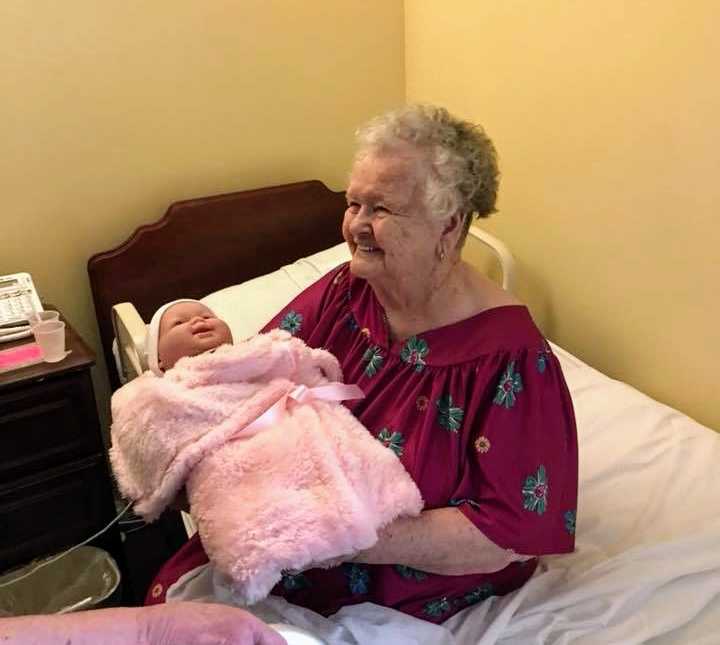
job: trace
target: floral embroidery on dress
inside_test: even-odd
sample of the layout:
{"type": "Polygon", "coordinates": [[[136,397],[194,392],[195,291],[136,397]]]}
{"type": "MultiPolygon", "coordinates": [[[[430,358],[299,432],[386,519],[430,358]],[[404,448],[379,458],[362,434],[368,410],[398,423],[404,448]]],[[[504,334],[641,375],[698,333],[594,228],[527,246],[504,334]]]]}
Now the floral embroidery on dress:
{"type": "Polygon", "coordinates": [[[542,350],[538,355],[536,363],[537,369],[540,374],[543,374],[545,371],[547,363],[547,358],[545,353],[542,350]]]}
{"type": "Polygon", "coordinates": [[[291,335],[295,335],[301,328],[303,319],[303,315],[291,310],[285,315],[280,323],[279,328],[290,333],[291,335]]]}
{"type": "Polygon", "coordinates": [[[421,395],[416,400],[416,406],[418,411],[422,411],[426,410],[429,404],[429,399],[427,396],[421,395]]]}
{"type": "Polygon", "coordinates": [[[550,347],[547,341],[543,341],[543,347],[538,351],[538,355],[536,361],[536,366],[539,373],[542,374],[545,372],[551,353],[550,347]]]}
{"type": "Polygon", "coordinates": [[[446,596],[426,603],[423,609],[423,613],[433,618],[439,618],[451,610],[451,605],[446,596]]]}
{"type": "Polygon", "coordinates": [[[364,372],[369,377],[373,377],[382,366],[384,359],[381,352],[381,348],[377,345],[373,345],[364,352],[362,360],[367,363],[364,372]]]}
{"type": "Polygon", "coordinates": [[[453,498],[448,502],[449,506],[459,506],[466,503],[476,508],[480,508],[480,504],[474,500],[466,498],[453,498]]]}
{"type": "Polygon", "coordinates": [[[286,591],[296,591],[302,589],[308,588],[312,585],[303,573],[294,574],[284,573],[282,575],[282,580],[283,586],[286,591]]]}
{"type": "Polygon", "coordinates": [[[370,332],[369,328],[365,327],[363,328],[362,328],[361,332],[365,337],[369,338],[370,336],[370,332]]]}
{"type": "Polygon", "coordinates": [[[541,464],[536,473],[528,476],[525,480],[522,490],[524,500],[523,507],[527,510],[535,512],[539,515],[543,514],[547,507],[548,488],[549,488],[546,475],[545,467],[541,464]]]}
{"type": "Polygon", "coordinates": [[[576,528],[576,510],[569,510],[564,513],[564,517],[565,529],[569,534],[574,535],[576,528]]]}
{"type": "Polygon", "coordinates": [[[421,581],[427,579],[428,574],[423,571],[408,566],[402,565],[394,565],[394,568],[398,574],[402,576],[405,580],[421,581]]]}
{"type": "Polygon", "coordinates": [[[355,331],[359,329],[359,325],[356,320],[354,315],[351,311],[347,316],[346,321],[347,325],[351,331],[355,331]]]}
{"type": "Polygon", "coordinates": [[[487,599],[495,594],[493,585],[490,583],[485,583],[463,595],[463,599],[467,605],[475,604],[487,599]]]}
{"type": "Polygon", "coordinates": [[[515,361],[510,361],[497,387],[497,391],[493,401],[494,404],[504,407],[508,409],[514,406],[517,399],[516,394],[523,390],[522,378],[519,373],[515,372],[515,361]]]}
{"type": "Polygon", "coordinates": [[[364,594],[368,593],[369,587],[369,574],[367,567],[354,564],[343,564],[344,573],[348,579],[348,585],[349,589],[352,594],[364,594]]]}
{"type": "Polygon", "coordinates": [[[378,433],[377,438],[380,442],[395,453],[399,457],[401,457],[403,453],[404,436],[400,432],[389,430],[391,429],[385,427],[378,433]]]}
{"type": "Polygon", "coordinates": [[[474,445],[477,451],[483,454],[487,453],[491,447],[491,443],[488,438],[482,435],[475,440],[474,445]]]}
{"type": "Polygon", "coordinates": [[[539,350],[536,362],[536,366],[539,373],[542,374],[544,373],[549,362],[551,353],[551,349],[549,343],[545,340],[543,340],[543,347],[539,350]]]}
{"type": "Polygon", "coordinates": [[[457,433],[461,426],[464,415],[464,410],[460,407],[453,406],[453,401],[450,394],[445,394],[438,399],[436,406],[438,410],[437,417],[438,424],[443,428],[453,433],[457,433]]]}
{"type": "Polygon", "coordinates": [[[416,372],[421,372],[426,364],[424,359],[429,352],[429,347],[424,339],[412,336],[404,344],[400,353],[401,360],[407,364],[414,367],[416,372]]]}

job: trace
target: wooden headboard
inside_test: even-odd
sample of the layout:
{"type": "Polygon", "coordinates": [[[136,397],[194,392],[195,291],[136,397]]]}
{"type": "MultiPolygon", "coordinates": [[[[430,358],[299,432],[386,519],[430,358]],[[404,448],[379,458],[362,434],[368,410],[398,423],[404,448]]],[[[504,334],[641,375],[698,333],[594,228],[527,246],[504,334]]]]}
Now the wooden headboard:
{"type": "Polygon", "coordinates": [[[124,243],[113,249],[95,254],[88,260],[88,270],[103,351],[113,390],[120,385],[112,354],[113,332],[110,308],[117,303],[132,302],[146,322],[158,307],[168,301],[183,297],[200,298],[214,291],[270,272],[299,258],[341,242],[341,223],[345,205],[344,192],[332,192],[321,181],[313,180],[172,203],[161,220],[139,227],[124,243]]]}

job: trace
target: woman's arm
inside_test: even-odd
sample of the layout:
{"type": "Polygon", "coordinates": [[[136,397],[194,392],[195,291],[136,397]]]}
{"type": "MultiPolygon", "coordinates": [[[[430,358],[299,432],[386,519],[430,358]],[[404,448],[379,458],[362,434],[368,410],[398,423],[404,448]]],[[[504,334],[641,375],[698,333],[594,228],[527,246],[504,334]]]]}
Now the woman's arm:
{"type": "Polygon", "coordinates": [[[103,642],[106,645],[123,645],[130,642],[147,645],[148,641],[139,639],[139,626],[136,620],[136,610],[128,608],[115,608],[102,610],[73,613],[61,615],[38,615],[4,618],[0,618],[0,641],[5,645],[63,645],[70,643],[77,645],[103,642]]]}
{"type": "Polygon", "coordinates": [[[5,645],[115,645],[185,645],[198,642],[219,643],[232,643],[236,645],[286,645],[285,639],[261,621],[244,610],[223,605],[189,602],[179,602],[146,607],[102,609],[61,615],[27,616],[0,619],[0,644],[5,645]]]}
{"type": "Polygon", "coordinates": [[[458,575],[488,573],[500,570],[515,560],[523,560],[528,558],[497,546],[486,537],[456,508],[441,508],[422,512],[419,517],[398,519],[381,531],[379,540],[375,546],[356,555],[351,561],[372,564],[400,564],[431,573],[446,575],[458,575]]]}

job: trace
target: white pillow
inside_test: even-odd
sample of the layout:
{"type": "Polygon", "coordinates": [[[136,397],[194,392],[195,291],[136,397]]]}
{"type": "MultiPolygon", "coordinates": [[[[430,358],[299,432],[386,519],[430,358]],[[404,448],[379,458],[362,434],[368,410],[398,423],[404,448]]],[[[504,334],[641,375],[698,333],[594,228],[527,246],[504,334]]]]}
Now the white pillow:
{"type": "Polygon", "coordinates": [[[350,253],[345,243],[342,243],[296,261],[273,272],[236,285],[231,286],[208,295],[201,300],[230,326],[235,341],[240,341],[257,333],[270,319],[284,308],[294,297],[338,265],[350,259],[350,253]]]}

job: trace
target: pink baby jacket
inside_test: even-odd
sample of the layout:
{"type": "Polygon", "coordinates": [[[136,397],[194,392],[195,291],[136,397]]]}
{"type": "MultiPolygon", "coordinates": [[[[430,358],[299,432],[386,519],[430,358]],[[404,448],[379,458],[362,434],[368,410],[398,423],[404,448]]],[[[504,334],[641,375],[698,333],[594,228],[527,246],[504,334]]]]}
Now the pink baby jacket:
{"type": "Polygon", "coordinates": [[[332,383],[343,381],[338,361],[325,350],[312,349],[285,331],[275,330],[233,346],[227,344],[210,353],[183,358],[161,378],[147,372],[119,389],[112,397],[111,463],[122,495],[134,501],[134,510],[150,522],[158,516],[185,486],[202,543],[213,565],[230,582],[236,599],[249,605],[265,597],[286,570],[300,570],[371,547],[378,540],[378,530],[398,517],[419,515],[423,503],[418,489],[394,453],[375,439],[339,401],[322,399],[332,383]]]}

